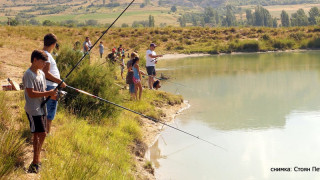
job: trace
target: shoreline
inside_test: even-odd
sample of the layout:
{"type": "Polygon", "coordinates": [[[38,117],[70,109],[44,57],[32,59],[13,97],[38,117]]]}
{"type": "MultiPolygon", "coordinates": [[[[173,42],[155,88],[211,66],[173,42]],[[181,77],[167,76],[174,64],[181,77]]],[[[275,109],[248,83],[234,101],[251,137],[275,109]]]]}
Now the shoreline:
{"type": "MultiPolygon", "coordinates": [[[[154,174],[154,167],[152,167],[153,171],[153,173],[144,168],[145,164],[151,160],[145,156],[148,154],[150,147],[152,147],[156,142],[159,138],[161,133],[162,132],[165,125],[148,120],[149,119],[142,118],[143,123],[141,127],[143,136],[143,142],[145,146],[144,152],[142,157],[136,156],[137,171],[138,175],[143,177],[143,179],[145,178],[150,180],[151,179],[155,180],[156,178],[154,174]]],[[[176,116],[180,114],[191,106],[188,101],[184,100],[183,103],[176,105],[172,106],[170,105],[166,105],[160,108],[165,114],[165,116],[161,118],[162,122],[169,124],[173,123],[176,116]]]]}
{"type": "Polygon", "coordinates": [[[187,54],[181,53],[183,54],[177,53],[173,53],[175,54],[164,54],[162,58],[161,56],[161,60],[177,59],[185,58],[194,57],[200,57],[207,56],[211,56],[211,54],[201,53],[191,54],[187,54]]]}
{"type": "Polygon", "coordinates": [[[182,53],[166,54],[161,57],[161,60],[171,60],[184,58],[197,57],[212,56],[229,55],[233,55],[250,54],[259,54],[276,53],[282,53],[299,52],[317,51],[320,51],[320,49],[293,49],[291,50],[285,50],[267,51],[247,52],[238,52],[224,53],[214,54],[202,53],[188,54],[182,53]]]}

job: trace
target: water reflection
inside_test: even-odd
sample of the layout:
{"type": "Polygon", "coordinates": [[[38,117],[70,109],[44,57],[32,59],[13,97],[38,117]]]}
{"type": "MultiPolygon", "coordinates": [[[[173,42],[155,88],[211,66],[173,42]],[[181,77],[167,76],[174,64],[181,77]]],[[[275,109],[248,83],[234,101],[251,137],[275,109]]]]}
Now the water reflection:
{"type": "Polygon", "coordinates": [[[227,153],[186,135],[167,128],[156,143],[151,149],[147,157],[151,159],[156,168],[156,178],[161,179],[307,179],[320,179],[320,173],[290,173],[282,172],[274,173],[270,171],[270,167],[308,167],[317,166],[319,157],[320,145],[319,129],[320,123],[320,72],[319,51],[307,52],[260,54],[232,55],[197,58],[169,61],[160,61],[159,68],[166,68],[165,74],[172,77],[171,81],[185,85],[185,87],[172,83],[163,84],[163,88],[168,91],[181,94],[191,103],[191,108],[183,112],[176,120],[178,127],[228,149],[227,153]]]}
{"type": "Polygon", "coordinates": [[[208,57],[197,59],[189,59],[163,62],[160,66],[174,68],[174,71],[165,71],[168,75],[176,78],[171,80],[185,85],[185,87],[170,83],[165,84],[165,89],[174,93],[180,93],[192,103],[193,107],[190,113],[193,119],[206,122],[209,126],[223,130],[240,129],[254,129],[276,127],[282,128],[286,123],[284,117],[293,109],[311,109],[315,110],[320,99],[318,94],[319,86],[319,62],[317,59],[318,53],[296,53],[292,54],[286,53],[237,55],[208,57]]]}

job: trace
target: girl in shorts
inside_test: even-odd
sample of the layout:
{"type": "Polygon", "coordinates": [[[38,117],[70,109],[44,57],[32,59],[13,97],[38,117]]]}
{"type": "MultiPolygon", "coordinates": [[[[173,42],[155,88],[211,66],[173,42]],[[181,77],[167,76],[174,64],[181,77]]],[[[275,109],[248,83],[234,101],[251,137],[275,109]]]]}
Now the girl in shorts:
{"type": "MultiPolygon", "coordinates": [[[[133,81],[135,85],[135,89],[136,95],[137,96],[138,92],[139,90],[139,100],[141,99],[142,91],[141,77],[141,73],[139,67],[139,57],[135,57],[133,60],[132,64],[133,74],[134,72],[133,77],[133,81]]],[[[136,98],[137,100],[138,98],[136,96],[136,98]]]]}

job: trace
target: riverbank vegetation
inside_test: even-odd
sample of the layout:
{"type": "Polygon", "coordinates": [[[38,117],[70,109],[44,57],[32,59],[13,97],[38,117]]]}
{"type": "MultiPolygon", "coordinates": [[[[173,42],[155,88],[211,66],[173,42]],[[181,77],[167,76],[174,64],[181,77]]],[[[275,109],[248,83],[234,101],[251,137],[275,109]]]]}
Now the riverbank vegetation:
{"type": "MultiPolygon", "coordinates": [[[[180,28],[176,27],[154,28],[112,28],[109,32],[102,40],[104,44],[106,52],[111,52],[112,47],[117,47],[121,44],[130,51],[134,50],[139,52],[142,58],[144,58],[144,53],[151,41],[158,45],[157,50],[158,54],[173,53],[206,53],[213,54],[237,52],[259,52],[284,50],[307,49],[315,49],[320,48],[320,27],[316,26],[307,26],[305,27],[287,27],[280,28],[258,27],[234,27],[226,28],[192,27],[180,28]]],[[[78,28],[54,27],[40,27],[20,26],[14,27],[4,26],[0,26],[0,35],[5,38],[2,43],[2,48],[17,49],[17,46],[23,50],[31,51],[40,47],[42,36],[38,35],[52,32],[56,34],[62,47],[72,48],[74,43],[77,41],[83,42],[83,40],[86,36],[90,37],[92,42],[99,38],[104,28],[94,28],[90,27],[78,28]]],[[[92,52],[93,56],[98,56],[98,50],[96,47],[92,52]]],[[[101,63],[104,59],[98,59],[101,63]]]]}

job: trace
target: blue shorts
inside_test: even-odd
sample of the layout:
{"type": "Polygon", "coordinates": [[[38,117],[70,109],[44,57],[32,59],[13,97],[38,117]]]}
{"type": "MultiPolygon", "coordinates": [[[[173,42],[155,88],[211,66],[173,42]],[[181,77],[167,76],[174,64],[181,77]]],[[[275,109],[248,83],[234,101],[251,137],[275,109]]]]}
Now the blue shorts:
{"type": "MultiPolygon", "coordinates": [[[[46,104],[47,106],[47,114],[48,112],[47,119],[50,120],[54,120],[57,110],[58,101],[51,99],[50,98],[46,104]]],[[[57,88],[54,86],[47,86],[46,91],[47,91],[57,88]]]]}
{"type": "Polygon", "coordinates": [[[129,92],[133,94],[134,92],[135,94],[135,85],[133,84],[129,84],[129,92]]]}

